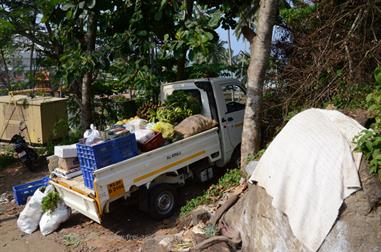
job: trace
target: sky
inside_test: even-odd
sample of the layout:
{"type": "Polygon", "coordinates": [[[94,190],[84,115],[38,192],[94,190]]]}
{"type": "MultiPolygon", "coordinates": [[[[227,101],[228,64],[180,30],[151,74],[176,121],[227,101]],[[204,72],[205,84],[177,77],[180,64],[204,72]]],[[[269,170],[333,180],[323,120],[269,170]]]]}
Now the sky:
{"type": "MultiPolygon", "coordinates": [[[[241,37],[239,40],[236,37],[234,33],[234,30],[230,30],[231,38],[231,40],[233,55],[237,55],[241,51],[249,52],[249,43],[241,37]]],[[[220,37],[220,40],[225,41],[226,41],[225,47],[227,48],[228,46],[227,42],[228,40],[228,31],[223,29],[220,27],[216,30],[220,37]]]]}

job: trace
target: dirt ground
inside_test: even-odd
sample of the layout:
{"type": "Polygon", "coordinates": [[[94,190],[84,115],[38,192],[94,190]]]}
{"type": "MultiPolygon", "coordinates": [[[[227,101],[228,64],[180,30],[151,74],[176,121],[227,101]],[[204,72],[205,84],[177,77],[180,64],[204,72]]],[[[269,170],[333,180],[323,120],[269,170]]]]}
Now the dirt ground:
{"type": "MultiPolygon", "coordinates": [[[[47,251],[138,251],[144,239],[154,235],[162,235],[174,233],[178,214],[168,219],[161,221],[155,221],[146,214],[140,211],[134,206],[129,205],[126,201],[121,200],[116,202],[110,206],[110,213],[105,216],[103,224],[99,225],[86,217],[78,213],[73,213],[69,220],[53,233],[47,236],[43,236],[38,230],[30,235],[22,233],[17,227],[16,222],[19,214],[24,206],[17,206],[12,200],[12,186],[22,184],[42,177],[48,174],[47,167],[36,172],[31,172],[18,163],[5,168],[0,168],[0,195],[4,193],[8,195],[10,202],[6,203],[0,203],[0,251],[10,251],[14,252],[21,251],[35,252],[47,251]]],[[[180,189],[179,194],[182,198],[179,204],[183,204],[186,200],[200,193],[209,185],[195,185],[193,184],[180,189]]]]}

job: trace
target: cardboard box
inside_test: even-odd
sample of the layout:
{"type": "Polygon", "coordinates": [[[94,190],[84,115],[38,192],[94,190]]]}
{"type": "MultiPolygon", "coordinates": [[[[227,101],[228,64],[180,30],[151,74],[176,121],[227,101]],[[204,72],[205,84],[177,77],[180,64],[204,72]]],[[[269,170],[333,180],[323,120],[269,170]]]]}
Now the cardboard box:
{"type": "Polygon", "coordinates": [[[51,172],[55,170],[58,166],[59,157],[54,155],[50,156],[46,158],[47,159],[49,172],[51,172]]]}
{"type": "Polygon", "coordinates": [[[59,158],[58,164],[59,168],[67,171],[76,168],[78,168],[80,164],[79,165],[79,161],[77,157],[72,157],[70,158],[59,158]]]}
{"type": "Polygon", "coordinates": [[[54,155],[59,157],[62,158],[68,158],[77,157],[76,143],[71,145],[55,146],[54,149],[54,155]]]}

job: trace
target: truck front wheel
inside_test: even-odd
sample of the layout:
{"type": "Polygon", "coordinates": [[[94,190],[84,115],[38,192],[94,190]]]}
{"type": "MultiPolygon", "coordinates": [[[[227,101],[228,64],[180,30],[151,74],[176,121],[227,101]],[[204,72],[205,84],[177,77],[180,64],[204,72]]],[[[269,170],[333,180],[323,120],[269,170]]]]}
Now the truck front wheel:
{"type": "Polygon", "coordinates": [[[161,220],[170,216],[174,213],[176,206],[176,191],[174,187],[169,184],[161,184],[154,187],[151,191],[149,197],[149,212],[151,216],[155,219],[161,220]]]}

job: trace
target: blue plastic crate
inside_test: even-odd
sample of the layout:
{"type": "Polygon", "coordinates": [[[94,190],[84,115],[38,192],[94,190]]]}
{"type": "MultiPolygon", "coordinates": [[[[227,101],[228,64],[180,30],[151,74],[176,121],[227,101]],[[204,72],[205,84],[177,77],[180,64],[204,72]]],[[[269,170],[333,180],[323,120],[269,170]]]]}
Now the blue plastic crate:
{"type": "Polygon", "coordinates": [[[93,171],[88,171],[84,169],[82,169],[82,173],[84,181],[85,186],[88,188],[93,189],[93,182],[94,180],[93,171]]]}
{"type": "Polygon", "coordinates": [[[18,205],[22,205],[26,204],[27,198],[32,195],[33,195],[36,190],[41,187],[46,186],[47,186],[50,179],[48,176],[47,176],[38,180],[30,182],[25,184],[14,186],[13,187],[13,195],[15,200],[18,205]]]}
{"type": "Polygon", "coordinates": [[[113,147],[112,158],[112,163],[116,163],[127,159],[136,156],[138,153],[138,149],[135,134],[129,134],[129,135],[122,137],[117,138],[112,140],[113,147]]]}
{"type": "Polygon", "coordinates": [[[135,134],[129,134],[129,135],[121,137],[106,141],[102,143],[92,146],[81,144],[77,144],[77,155],[80,163],[80,167],[82,171],[85,186],[93,190],[93,183],[94,179],[93,174],[94,171],[103,167],[122,161],[135,156],[138,154],[137,143],[136,144],[135,134]]]}

